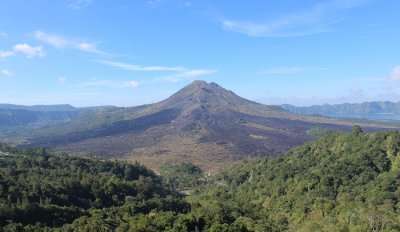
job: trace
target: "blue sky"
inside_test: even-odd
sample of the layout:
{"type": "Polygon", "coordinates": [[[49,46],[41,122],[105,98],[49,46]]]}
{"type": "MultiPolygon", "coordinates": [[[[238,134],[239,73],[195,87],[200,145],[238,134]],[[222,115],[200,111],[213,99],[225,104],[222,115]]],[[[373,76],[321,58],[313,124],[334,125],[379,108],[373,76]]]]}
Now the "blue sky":
{"type": "Polygon", "coordinates": [[[194,80],[198,79],[215,82],[247,98],[269,104],[288,103],[302,105],[380,100],[400,101],[400,13],[400,2],[395,0],[304,0],[300,1],[286,0],[213,1],[209,0],[57,0],[5,0],[0,3],[0,102],[19,104],[51,104],[68,103],[77,106],[104,105],[130,106],[154,102],[163,99],[194,80]]]}

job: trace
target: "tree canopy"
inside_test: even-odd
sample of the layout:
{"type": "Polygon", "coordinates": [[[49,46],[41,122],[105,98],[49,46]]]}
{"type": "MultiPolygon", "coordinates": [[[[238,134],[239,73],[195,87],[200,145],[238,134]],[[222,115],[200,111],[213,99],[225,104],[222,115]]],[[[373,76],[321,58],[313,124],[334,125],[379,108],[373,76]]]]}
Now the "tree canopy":
{"type": "Polygon", "coordinates": [[[282,157],[245,161],[213,177],[205,178],[200,169],[189,163],[165,166],[161,172],[164,176],[158,176],[141,165],[79,158],[65,155],[51,155],[44,149],[20,150],[4,145],[0,146],[0,212],[0,231],[166,231],[173,232],[196,231],[224,232],[313,231],[385,231],[400,231],[400,132],[365,133],[356,128],[352,132],[345,134],[329,133],[318,140],[293,149],[282,157]],[[183,189],[191,189],[191,194],[185,197],[178,193],[183,189]]]}

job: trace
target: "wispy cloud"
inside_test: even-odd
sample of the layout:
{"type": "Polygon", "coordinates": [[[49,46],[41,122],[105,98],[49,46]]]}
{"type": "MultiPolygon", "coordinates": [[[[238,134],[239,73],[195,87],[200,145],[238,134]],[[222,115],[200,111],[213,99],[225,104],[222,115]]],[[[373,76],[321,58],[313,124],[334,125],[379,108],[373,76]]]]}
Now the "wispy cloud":
{"type": "Polygon", "coordinates": [[[0,51],[0,59],[2,58],[6,58],[12,56],[14,56],[18,54],[21,54],[27,57],[28,58],[42,57],[46,55],[44,51],[42,46],[32,46],[28,44],[24,43],[22,44],[16,44],[13,48],[12,50],[4,51],[0,51]]]}
{"type": "Polygon", "coordinates": [[[14,75],[15,74],[11,71],[6,69],[0,69],[0,78],[1,76],[6,77],[10,77],[14,75]]]}
{"type": "Polygon", "coordinates": [[[58,35],[50,34],[40,31],[35,31],[34,33],[34,37],[38,40],[44,43],[46,43],[54,47],[58,48],[62,48],[66,47],[70,43],[67,39],[63,37],[58,35]]]}
{"type": "Polygon", "coordinates": [[[277,75],[281,76],[288,75],[296,75],[314,71],[326,70],[326,68],[313,67],[299,66],[281,66],[279,67],[275,67],[262,70],[258,72],[258,74],[263,75],[277,75]]]}
{"type": "Polygon", "coordinates": [[[170,1],[166,0],[146,0],[145,2],[149,7],[156,8],[165,5],[169,3],[176,4],[178,6],[186,7],[187,8],[192,6],[193,4],[193,2],[189,0],[170,1]]]}
{"type": "Polygon", "coordinates": [[[135,88],[139,86],[139,82],[137,81],[132,80],[132,81],[125,82],[125,84],[132,88],[135,88]]]}
{"type": "Polygon", "coordinates": [[[158,4],[162,1],[160,0],[147,0],[146,3],[150,5],[153,5],[158,4]]]}
{"type": "Polygon", "coordinates": [[[195,69],[191,70],[188,70],[178,74],[176,75],[179,76],[187,78],[198,78],[198,77],[210,75],[215,73],[218,71],[211,69],[195,69]]]}
{"type": "Polygon", "coordinates": [[[42,57],[45,56],[45,53],[42,47],[43,46],[33,46],[23,43],[25,44],[19,44],[15,45],[13,50],[15,54],[16,53],[19,53],[24,55],[28,58],[42,57]]]}
{"type": "Polygon", "coordinates": [[[307,9],[299,12],[290,13],[273,20],[260,22],[225,19],[221,19],[221,24],[224,29],[227,30],[244,34],[253,37],[290,37],[303,36],[321,33],[331,31],[333,25],[338,23],[341,19],[341,13],[348,10],[349,10],[363,5],[372,0],[330,0],[321,2],[321,1],[307,9]]]}
{"type": "Polygon", "coordinates": [[[12,56],[14,56],[15,55],[13,51],[0,51],[0,60],[2,58],[6,58],[12,56]]]}
{"type": "Polygon", "coordinates": [[[89,81],[81,83],[80,82],[80,86],[86,88],[96,88],[100,87],[111,88],[137,88],[140,84],[139,82],[134,80],[128,81],[123,81],[111,80],[105,79],[107,80],[100,80],[94,79],[89,81]]]}
{"type": "Polygon", "coordinates": [[[4,51],[0,51],[0,59],[3,58],[5,58],[17,55],[17,54],[21,54],[28,58],[33,58],[46,56],[44,50],[42,46],[32,46],[28,44],[24,43],[21,44],[17,44],[11,49],[13,50],[4,51]]]}
{"type": "Polygon", "coordinates": [[[87,7],[93,3],[93,0],[68,0],[67,3],[68,7],[74,9],[78,10],[83,8],[87,7]]]}
{"type": "Polygon", "coordinates": [[[142,72],[168,73],[173,73],[156,79],[171,82],[178,82],[184,80],[191,80],[196,79],[202,77],[211,75],[217,72],[217,70],[211,69],[192,69],[180,66],[145,66],[141,65],[118,62],[103,60],[97,60],[96,62],[109,66],[127,71],[142,72]]]}
{"type": "Polygon", "coordinates": [[[58,78],[57,79],[58,83],[62,85],[64,85],[66,83],[67,79],[66,77],[62,76],[58,78]]]}
{"type": "Polygon", "coordinates": [[[400,81],[400,65],[395,67],[394,67],[389,77],[389,79],[398,81],[399,79],[400,81]]]}
{"type": "Polygon", "coordinates": [[[105,52],[98,49],[96,43],[89,42],[77,39],[68,38],[60,35],[52,34],[41,31],[40,32],[39,30],[34,32],[34,37],[39,41],[59,49],[68,48],[76,49],[84,52],[102,55],[106,55],[109,54],[105,52]]]}
{"type": "Polygon", "coordinates": [[[5,32],[0,32],[0,38],[7,38],[8,36],[9,35],[5,32]]]}
{"type": "Polygon", "coordinates": [[[276,68],[271,68],[260,71],[259,74],[264,75],[293,75],[303,73],[305,69],[303,68],[305,67],[274,67],[276,68]]]}
{"type": "Polygon", "coordinates": [[[96,62],[106,65],[116,68],[117,68],[129,71],[133,71],[152,72],[181,72],[186,71],[186,68],[177,66],[178,67],[158,66],[145,66],[133,64],[118,62],[103,60],[99,60],[96,62]]]}
{"type": "Polygon", "coordinates": [[[90,53],[100,54],[102,55],[106,55],[107,53],[102,51],[98,49],[96,44],[93,43],[81,42],[77,44],[77,48],[82,51],[90,53]]]}
{"type": "Polygon", "coordinates": [[[194,80],[199,79],[206,76],[209,76],[216,73],[217,71],[218,70],[206,69],[195,69],[186,71],[178,73],[177,73],[173,75],[166,76],[158,78],[158,80],[160,80],[170,82],[179,82],[185,80],[194,80]]]}

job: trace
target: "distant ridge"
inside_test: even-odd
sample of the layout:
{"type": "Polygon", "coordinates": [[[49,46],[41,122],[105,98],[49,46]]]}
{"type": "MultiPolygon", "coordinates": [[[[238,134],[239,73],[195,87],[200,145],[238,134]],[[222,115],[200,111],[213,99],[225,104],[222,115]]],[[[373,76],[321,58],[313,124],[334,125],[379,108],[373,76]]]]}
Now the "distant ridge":
{"type": "Polygon", "coordinates": [[[22,105],[4,104],[0,104],[0,109],[22,110],[37,111],[73,111],[78,109],[68,104],[54,105],[38,105],[26,106],[22,105]]]}
{"type": "MultiPolygon", "coordinates": [[[[305,116],[291,113],[278,106],[270,106],[257,103],[243,98],[215,83],[209,83],[202,81],[195,81],[159,103],[133,107],[110,107],[76,108],[71,116],[64,120],[51,122],[43,125],[32,127],[12,127],[2,134],[1,138],[16,142],[22,146],[42,146],[62,151],[72,152],[77,155],[93,155],[105,158],[114,158],[140,161],[148,166],[157,169],[162,163],[191,161],[206,170],[216,170],[228,164],[239,160],[253,157],[278,155],[295,146],[300,145],[315,138],[314,131],[339,130],[343,131],[350,130],[354,122],[317,116],[305,116]]],[[[361,125],[367,130],[383,130],[397,128],[377,123],[365,123],[361,125]]],[[[0,128],[5,125],[0,124],[0,128]]]]}
{"type": "Polygon", "coordinates": [[[282,105],[282,109],[283,108],[293,113],[305,115],[318,115],[341,118],[355,118],[359,119],[380,120],[388,121],[389,120],[400,120],[400,102],[380,101],[375,102],[350,103],[331,105],[327,104],[323,105],[318,105],[306,107],[299,107],[291,105],[282,105]]]}

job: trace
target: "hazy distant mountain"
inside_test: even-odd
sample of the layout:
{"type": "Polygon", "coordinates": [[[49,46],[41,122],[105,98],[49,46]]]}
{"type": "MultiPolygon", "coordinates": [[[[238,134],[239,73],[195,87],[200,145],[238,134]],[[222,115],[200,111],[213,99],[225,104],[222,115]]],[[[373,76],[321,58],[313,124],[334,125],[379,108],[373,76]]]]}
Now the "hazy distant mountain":
{"type": "MultiPolygon", "coordinates": [[[[352,126],[352,122],[313,116],[302,116],[290,113],[279,107],[264,105],[244,99],[214,83],[208,83],[201,81],[195,81],[167,99],[158,103],[136,107],[102,107],[71,110],[77,114],[62,123],[53,124],[34,130],[27,134],[17,133],[19,141],[23,140],[25,145],[50,147],[79,154],[94,154],[127,159],[138,160],[152,167],[156,167],[166,162],[191,161],[206,169],[212,169],[220,167],[227,163],[247,157],[273,155],[283,152],[294,146],[299,145],[313,138],[310,132],[321,128],[333,130],[347,130],[352,126]]],[[[374,130],[387,127],[382,125],[367,124],[363,126],[367,129],[374,130]]]]}
{"type": "Polygon", "coordinates": [[[356,104],[349,104],[351,103],[332,105],[319,105],[307,107],[298,107],[291,105],[283,105],[282,107],[287,110],[293,113],[307,115],[318,115],[334,117],[341,118],[358,118],[374,120],[400,120],[400,102],[395,103],[385,101],[387,102],[368,102],[356,104]]]}
{"type": "Polygon", "coordinates": [[[58,105],[41,105],[25,106],[21,105],[5,104],[0,104],[0,109],[17,110],[23,110],[36,111],[43,112],[62,111],[74,111],[78,109],[68,104],[58,105]]]}
{"type": "Polygon", "coordinates": [[[97,107],[77,108],[70,105],[43,105],[27,106],[7,104],[0,104],[0,140],[8,142],[14,142],[30,135],[39,128],[44,128],[56,125],[61,125],[69,122],[73,120],[82,121],[83,118],[87,117],[92,118],[97,112],[101,112],[108,109],[115,109],[118,107],[105,106],[97,107]]]}
{"type": "Polygon", "coordinates": [[[0,104],[0,130],[2,130],[19,126],[27,128],[28,127],[38,127],[56,123],[64,122],[70,120],[77,115],[78,109],[75,108],[69,105],[30,106],[25,106],[6,104],[0,104]]]}

